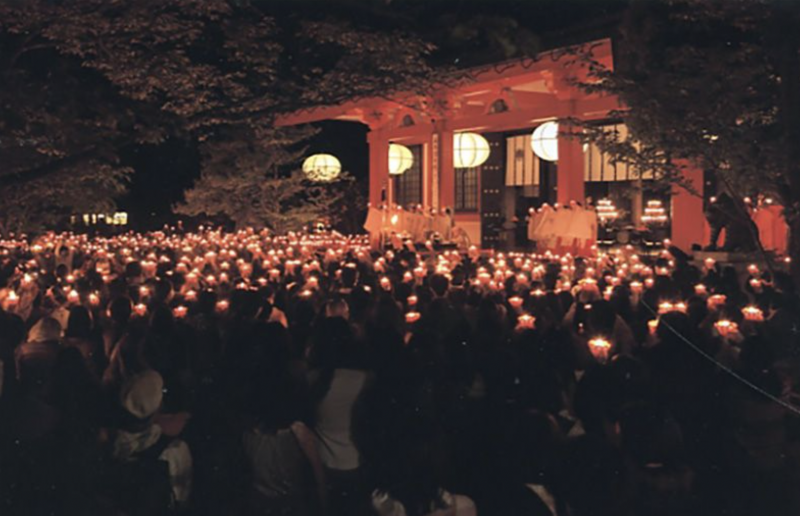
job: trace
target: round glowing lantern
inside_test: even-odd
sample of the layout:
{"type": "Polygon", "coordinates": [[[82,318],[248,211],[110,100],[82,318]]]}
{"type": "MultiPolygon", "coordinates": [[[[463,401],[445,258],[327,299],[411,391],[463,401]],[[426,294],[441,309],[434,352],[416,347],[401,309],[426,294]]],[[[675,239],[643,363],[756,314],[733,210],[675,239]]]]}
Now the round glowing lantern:
{"type": "Polygon", "coordinates": [[[310,180],[318,182],[329,182],[335,180],[339,175],[341,171],[341,163],[335,156],[328,154],[316,154],[306,158],[302,166],[303,171],[310,180]]]}
{"type": "Polygon", "coordinates": [[[406,146],[398,144],[389,144],[389,173],[392,175],[400,175],[413,166],[414,160],[411,150],[406,146]]]}
{"type": "Polygon", "coordinates": [[[559,127],[557,122],[550,121],[544,123],[536,128],[533,132],[531,139],[531,146],[533,151],[538,157],[547,161],[558,161],[558,139],[559,127]]]}
{"type": "Polygon", "coordinates": [[[490,148],[486,139],[478,133],[454,133],[454,168],[470,168],[482,165],[488,158],[490,154],[490,148]]]}

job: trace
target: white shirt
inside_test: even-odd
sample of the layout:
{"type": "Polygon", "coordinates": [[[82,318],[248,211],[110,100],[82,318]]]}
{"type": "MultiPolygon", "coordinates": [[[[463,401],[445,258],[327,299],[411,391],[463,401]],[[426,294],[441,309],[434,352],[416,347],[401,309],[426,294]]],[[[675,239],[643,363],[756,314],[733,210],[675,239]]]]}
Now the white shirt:
{"type": "Polygon", "coordinates": [[[343,470],[353,470],[359,466],[359,455],[351,437],[352,409],[365,384],[367,376],[365,372],[351,369],[336,369],[329,390],[317,408],[317,422],[316,429],[318,436],[320,457],[324,465],[330,469],[343,470]]]}

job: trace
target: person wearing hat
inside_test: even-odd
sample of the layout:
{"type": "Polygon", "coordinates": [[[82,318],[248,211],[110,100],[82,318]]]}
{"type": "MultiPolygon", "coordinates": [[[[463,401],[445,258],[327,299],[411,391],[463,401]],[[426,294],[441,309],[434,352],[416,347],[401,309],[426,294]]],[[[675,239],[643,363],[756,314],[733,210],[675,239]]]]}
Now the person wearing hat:
{"type": "Polygon", "coordinates": [[[15,354],[17,369],[17,376],[23,389],[27,392],[40,393],[49,376],[61,347],[60,342],[62,331],[62,325],[54,318],[46,317],[36,323],[29,332],[27,341],[16,349],[15,354]]]}
{"type": "Polygon", "coordinates": [[[112,453],[114,458],[119,461],[135,460],[137,456],[156,446],[164,446],[158,458],[167,462],[174,500],[180,505],[187,502],[191,491],[192,477],[192,458],[187,444],[179,439],[168,440],[159,424],[154,423],[154,419],[161,406],[164,386],[163,379],[158,372],[148,369],[125,380],[120,389],[119,401],[123,410],[119,426],[114,437],[112,453]],[[170,442],[164,445],[164,438],[170,442]]]}

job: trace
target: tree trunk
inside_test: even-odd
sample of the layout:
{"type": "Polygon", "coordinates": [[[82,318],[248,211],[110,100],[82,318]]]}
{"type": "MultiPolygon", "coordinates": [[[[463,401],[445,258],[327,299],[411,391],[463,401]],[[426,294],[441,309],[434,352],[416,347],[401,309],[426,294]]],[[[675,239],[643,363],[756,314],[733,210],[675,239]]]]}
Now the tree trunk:
{"type": "Polygon", "coordinates": [[[791,258],[790,271],[795,284],[800,289],[800,218],[795,217],[791,220],[787,221],[789,225],[789,240],[787,248],[789,257],[791,258]]]}

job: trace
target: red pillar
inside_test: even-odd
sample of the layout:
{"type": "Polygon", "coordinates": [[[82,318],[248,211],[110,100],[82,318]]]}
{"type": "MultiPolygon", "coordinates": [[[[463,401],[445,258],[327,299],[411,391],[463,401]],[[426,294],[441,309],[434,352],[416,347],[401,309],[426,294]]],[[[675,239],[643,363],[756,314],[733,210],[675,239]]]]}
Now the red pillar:
{"type": "Polygon", "coordinates": [[[443,122],[436,122],[433,134],[437,135],[438,143],[438,179],[439,209],[449,208],[453,209],[455,204],[455,191],[454,152],[453,131],[447,127],[443,122]]]}
{"type": "Polygon", "coordinates": [[[690,251],[693,244],[704,244],[704,227],[705,219],[703,207],[703,170],[691,164],[681,164],[681,172],[684,179],[695,191],[696,195],[677,185],[672,188],[671,209],[671,228],[672,234],[671,239],[673,244],[684,251],[690,251]]]}
{"type": "Polygon", "coordinates": [[[564,132],[565,128],[568,135],[569,128],[562,127],[558,142],[557,187],[557,202],[563,205],[573,201],[584,203],[585,199],[584,178],[584,162],[583,145],[579,138],[567,136],[564,132]]]}
{"type": "Polygon", "coordinates": [[[388,140],[381,131],[372,131],[368,133],[367,139],[369,144],[369,201],[372,206],[379,206],[382,202],[382,192],[385,188],[388,200],[389,181],[388,164],[388,152],[389,144],[388,140]]]}

